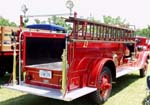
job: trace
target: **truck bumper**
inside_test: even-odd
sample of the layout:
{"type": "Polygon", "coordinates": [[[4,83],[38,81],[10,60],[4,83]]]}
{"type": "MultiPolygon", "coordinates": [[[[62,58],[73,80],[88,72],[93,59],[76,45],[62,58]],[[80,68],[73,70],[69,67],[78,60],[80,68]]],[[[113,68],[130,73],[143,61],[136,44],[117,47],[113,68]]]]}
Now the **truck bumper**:
{"type": "Polygon", "coordinates": [[[17,85],[13,86],[12,84],[8,84],[3,86],[6,88],[11,89],[24,92],[35,95],[46,97],[55,99],[67,101],[71,101],[75,99],[90,93],[95,91],[98,89],[94,88],[86,87],[77,89],[72,91],[67,92],[65,96],[62,94],[60,89],[55,89],[42,87],[40,86],[36,86],[25,84],[17,85]]]}

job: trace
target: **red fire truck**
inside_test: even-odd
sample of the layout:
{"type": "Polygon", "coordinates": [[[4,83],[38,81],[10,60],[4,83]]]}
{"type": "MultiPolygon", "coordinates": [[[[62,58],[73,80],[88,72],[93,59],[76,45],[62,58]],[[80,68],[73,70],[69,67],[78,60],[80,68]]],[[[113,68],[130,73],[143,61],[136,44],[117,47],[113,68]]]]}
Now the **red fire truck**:
{"type": "Polygon", "coordinates": [[[95,102],[99,104],[107,100],[111,92],[112,88],[112,83],[115,79],[135,70],[139,70],[140,76],[144,77],[146,72],[148,63],[147,61],[149,57],[149,52],[145,50],[140,50],[136,48],[135,34],[133,29],[123,28],[115,26],[108,25],[74,17],[70,17],[65,21],[72,24],[72,32],[68,33],[44,32],[22,31],[20,34],[20,39],[23,37],[22,41],[20,40],[20,47],[19,58],[20,69],[19,76],[19,84],[12,85],[11,83],[5,87],[25,92],[36,95],[57,99],[61,100],[70,101],[85,95],[91,93],[93,98],[95,102]],[[23,73],[23,78],[21,77],[23,73]]]}

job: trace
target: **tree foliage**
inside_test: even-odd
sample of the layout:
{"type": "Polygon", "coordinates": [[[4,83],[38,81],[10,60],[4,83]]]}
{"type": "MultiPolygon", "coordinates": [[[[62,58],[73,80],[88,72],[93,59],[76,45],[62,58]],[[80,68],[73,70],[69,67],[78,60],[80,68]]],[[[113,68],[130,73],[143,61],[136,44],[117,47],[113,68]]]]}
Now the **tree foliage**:
{"type": "Polygon", "coordinates": [[[126,19],[122,19],[120,16],[114,17],[104,15],[103,17],[103,21],[105,24],[114,25],[122,27],[124,27],[128,28],[129,27],[129,23],[125,21],[127,20],[126,19]]]}
{"type": "Polygon", "coordinates": [[[38,18],[34,19],[34,20],[36,24],[40,24],[41,23],[40,19],[36,19],[38,18]]]}
{"type": "Polygon", "coordinates": [[[61,17],[53,16],[51,17],[50,17],[46,20],[41,21],[41,20],[37,18],[35,19],[34,20],[36,24],[43,24],[41,23],[45,24],[47,23],[50,24],[54,24],[59,25],[66,28],[68,30],[72,29],[71,28],[71,25],[66,23],[65,21],[66,20],[61,17]]]}
{"type": "Polygon", "coordinates": [[[9,20],[2,17],[0,17],[0,25],[5,26],[11,26],[16,27],[17,26],[16,23],[12,22],[9,21],[9,20]]]}
{"type": "MultiPolygon", "coordinates": [[[[126,20],[121,18],[120,16],[119,16],[115,18],[114,18],[110,16],[103,16],[103,22],[106,24],[115,25],[128,28],[130,25],[127,21],[126,23],[126,20]]],[[[149,25],[145,28],[136,30],[135,34],[141,36],[150,37],[150,25],[149,25]]]]}
{"type": "Polygon", "coordinates": [[[136,31],[136,35],[148,37],[150,37],[150,26],[149,25],[145,28],[139,29],[136,31]]]}

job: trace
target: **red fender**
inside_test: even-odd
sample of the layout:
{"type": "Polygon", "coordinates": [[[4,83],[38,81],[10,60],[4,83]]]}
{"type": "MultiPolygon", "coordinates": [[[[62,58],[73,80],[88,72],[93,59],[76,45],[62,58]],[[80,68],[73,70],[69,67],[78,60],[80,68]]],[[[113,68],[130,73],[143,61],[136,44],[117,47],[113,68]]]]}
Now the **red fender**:
{"type": "Polygon", "coordinates": [[[142,51],[144,52],[139,52],[138,55],[138,65],[141,67],[139,68],[144,68],[145,64],[146,61],[149,56],[149,52],[147,51],[142,51]]]}
{"type": "Polygon", "coordinates": [[[97,61],[94,61],[92,70],[91,71],[89,74],[88,86],[96,87],[99,75],[103,68],[106,63],[106,62],[111,61],[113,62],[113,60],[109,58],[102,58],[104,59],[100,59],[97,63],[97,61]],[[96,65],[96,66],[95,67],[95,65],[96,65]]]}

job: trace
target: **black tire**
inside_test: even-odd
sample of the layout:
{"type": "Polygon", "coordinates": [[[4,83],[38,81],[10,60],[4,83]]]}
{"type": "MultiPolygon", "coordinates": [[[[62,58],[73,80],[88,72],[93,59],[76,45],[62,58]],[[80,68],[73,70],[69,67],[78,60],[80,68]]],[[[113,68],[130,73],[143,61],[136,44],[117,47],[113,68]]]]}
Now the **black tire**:
{"type": "Polygon", "coordinates": [[[148,66],[148,64],[146,60],[144,67],[143,68],[139,70],[140,74],[140,77],[145,77],[146,75],[147,70],[148,66]]]}
{"type": "Polygon", "coordinates": [[[146,80],[147,84],[147,88],[150,89],[150,76],[147,76],[147,82],[146,80]]]}
{"type": "Polygon", "coordinates": [[[139,73],[140,71],[140,77],[145,77],[146,73],[146,70],[144,69],[140,69],[139,73]]]}
{"type": "Polygon", "coordinates": [[[93,93],[92,94],[92,98],[96,103],[100,105],[101,104],[105,102],[109,97],[111,92],[112,86],[112,76],[109,68],[108,67],[104,67],[101,73],[100,72],[100,76],[98,80],[98,86],[99,84],[97,91],[93,93]]]}

